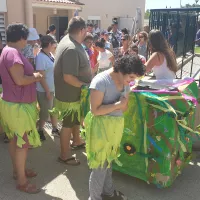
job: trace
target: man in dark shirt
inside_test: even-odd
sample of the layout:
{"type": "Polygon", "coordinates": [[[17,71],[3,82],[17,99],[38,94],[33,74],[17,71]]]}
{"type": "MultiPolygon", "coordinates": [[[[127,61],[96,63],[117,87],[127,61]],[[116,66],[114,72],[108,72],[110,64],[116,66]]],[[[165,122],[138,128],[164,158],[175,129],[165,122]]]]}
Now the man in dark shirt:
{"type": "Polygon", "coordinates": [[[85,22],[82,18],[77,16],[71,19],[68,26],[68,33],[60,42],[57,48],[56,56],[55,61],[54,80],[55,84],[55,109],[59,111],[61,114],[63,122],[62,128],[60,136],[61,153],[59,159],[60,162],[70,165],[77,165],[81,163],[70,155],[70,149],[69,149],[71,133],[73,133],[73,141],[72,146],[73,148],[82,146],[83,144],[80,138],[80,105],[81,87],[90,83],[92,78],[90,66],[89,58],[86,52],[81,44],[84,40],[86,36],[87,31],[85,22]]]}

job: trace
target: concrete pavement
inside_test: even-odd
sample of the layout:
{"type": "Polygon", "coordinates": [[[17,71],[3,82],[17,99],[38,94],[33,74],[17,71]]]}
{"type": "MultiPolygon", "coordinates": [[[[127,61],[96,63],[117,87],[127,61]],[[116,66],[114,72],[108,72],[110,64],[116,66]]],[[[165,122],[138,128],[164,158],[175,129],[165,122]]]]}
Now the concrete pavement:
{"type": "MultiPolygon", "coordinates": [[[[10,159],[8,154],[7,145],[3,143],[3,137],[1,134],[0,139],[0,200],[74,200],[87,200],[88,196],[88,180],[90,171],[87,166],[86,157],[84,151],[76,151],[77,157],[80,158],[82,164],[77,167],[66,166],[57,162],[56,160],[59,153],[59,138],[53,138],[47,135],[47,141],[44,142],[42,147],[35,149],[31,149],[29,153],[28,166],[33,168],[39,173],[38,177],[31,181],[42,187],[42,192],[35,195],[31,195],[19,192],[15,188],[15,182],[12,178],[11,173],[12,171],[10,159]]],[[[150,185],[140,180],[115,172],[113,175],[116,188],[128,196],[129,200],[200,200],[200,153],[197,153],[193,162],[187,167],[185,169],[175,182],[171,188],[163,189],[157,189],[154,185],[150,185]]],[[[48,128],[47,132],[49,132],[48,128]]]]}

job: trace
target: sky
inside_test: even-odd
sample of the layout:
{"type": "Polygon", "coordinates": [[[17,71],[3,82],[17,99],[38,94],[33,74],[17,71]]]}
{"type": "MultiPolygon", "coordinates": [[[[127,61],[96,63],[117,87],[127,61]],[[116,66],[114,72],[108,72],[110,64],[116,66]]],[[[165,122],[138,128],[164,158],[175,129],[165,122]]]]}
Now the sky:
{"type": "MultiPolygon", "coordinates": [[[[180,6],[180,0],[150,0],[146,0],[146,9],[153,9],[162,8],[166,8],[166,5],[169,9],[171,5],[171,8],[179,8],[180,6]]],[[[192,4],[195,3],[195,0],[181,0],[182,1],[182,5],[184,5],[188,3],[192,4]]]]}

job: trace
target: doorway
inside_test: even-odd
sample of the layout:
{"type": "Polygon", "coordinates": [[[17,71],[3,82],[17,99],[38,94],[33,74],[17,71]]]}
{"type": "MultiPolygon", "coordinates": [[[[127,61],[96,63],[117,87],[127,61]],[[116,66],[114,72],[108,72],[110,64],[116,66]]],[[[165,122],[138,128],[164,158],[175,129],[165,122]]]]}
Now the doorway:
{"type": "Polygon", "coordinates": [[[48,25],[54,24],[56,27],[56,38],[59,43],[60,39],[64,34],[68,27],[68,16],[51,16],[50,18],[49,16],[49,21],[48,25]]]}

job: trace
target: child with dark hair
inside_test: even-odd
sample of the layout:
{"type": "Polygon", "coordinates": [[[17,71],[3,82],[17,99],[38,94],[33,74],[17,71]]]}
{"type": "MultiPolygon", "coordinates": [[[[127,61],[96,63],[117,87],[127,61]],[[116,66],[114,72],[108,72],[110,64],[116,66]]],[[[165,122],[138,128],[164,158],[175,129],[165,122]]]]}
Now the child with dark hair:
{"type": "Polygon", "coordinates": [[[128,29],[126,28],[124,28],[121,30],[122,34],[123,35],[129,35],[128,29]]]}
{"type": "MultiPolygon", "coordinates": [[[[37,55],[35,60],[36,64],[36,70],[42,74],[45,78],[36,84],[37,88],[37,98],[40,108],[38,125],[39,125],[38,133],[39,133],[41,141],[47,140],[46,139],[43,129],[45,122],[48,120],[49,116],[49,110],[53,109],[54,93],[55,92],[54,85],[54,57],[52,53],[54,50],[56,42],[51,36],[47,35],[48,36],[43,36],[41,39],[41,48],[42,48],[38,55],[37,55]]],[[[51,116],[51,121],[53,129],[52,130],[52,135],[55,136],[59,136],[59,133],[57,127],[57,119],[53,116],[51,116]]]]}
{"type": "Polygon", "coordinates": [[[52,23],[49,27],[48,32],[47,30],[47,35],[51,36],[56,42],[56,26],[53,24],[52,23]]]}
{"type": "Polygon", "coordinates": [[[86,134],[86,149],[89,166],[92,170],[89,182],[89,190],[90,196],[89,200],[98,200],[102,199],[111,200],[125,200],[127,199],[121,192],[114,190],[112,175],[112,162],[118,160],[120,144],[123,133],[124,125],[124,121],[123,112],[127,109],[128,103],[128,98],[130,90],[129,83],[133,81],[137,78],[144,75],[145,71],[145,67],[137,56],[126,55],[116,61],[115,66],[95,76],[90,85],[91,99],[90,97],[91,111],[87,115],[85,120],[86,134]]]}
{"type": "Polygon", "coordinates": [[[109,32],[105,30],[103,32],[102,30],[100,37],[103,38],[104,38],[105,42],[105,48],[113,53],[113,47],[111,43],[109,41],[109,32]]]}
{"type": "Polygon", "coordinates": [[[133,45],[130,45],[128,52],[129,55],[137,55],[139,57],[143,64],[147,63],[146,62],[146,58],[143,56],[139,54],[138,53],[138,46],[135,44],[131,44],[133,45]]]}
{"type": "Polygon", "coordinates": [[[101,38],[100,40],[95,43],[95,45],[98,51],[99,51],[99,55],[97,59],[98,63],[97,65],[98,71],[98,73],[102,72],[112,67],[114,63],[114,57],[112,53],[108,50],[105,47],[106,40],[105,42],[104,38],[101,38]]]}
{"type": "Polygon", "coordinates": [[[87,26],[87,32],[91,33],[92,34],[93,34],[93,30],[94,26],[92,23],[88,23],[87,26]]]}
{"type": "Polygon", "coordinates": [[[94,63],[93,54],[94,54],[94,50],[92,46],[93,44],[93,38],[94,38],[92,34],[88,32],[87,32],[86,36],[82,44],[83,47],[87,53],[88,57],[89,57],[91,69],[93,74],[94,74],[94,70],[96,63],[94,63]]]}

